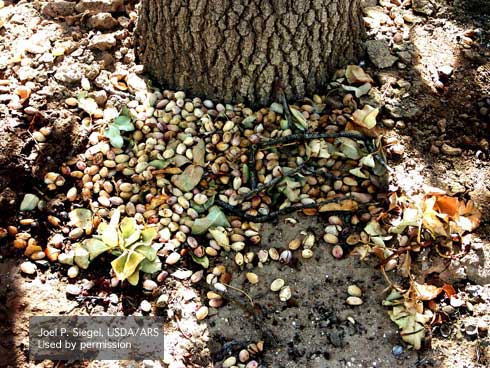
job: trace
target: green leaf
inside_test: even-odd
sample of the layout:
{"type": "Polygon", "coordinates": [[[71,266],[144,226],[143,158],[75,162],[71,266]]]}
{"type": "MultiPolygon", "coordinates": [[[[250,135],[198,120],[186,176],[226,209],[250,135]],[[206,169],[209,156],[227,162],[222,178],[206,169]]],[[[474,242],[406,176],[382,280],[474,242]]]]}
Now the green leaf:
{"type": "Polygon", "coordinates": [[[122,234],[123,240],[124,238],[125,247],[127,247],[136,242],[140,237],[141,233],[137,227],[136,221],[134,218],[128,217],[124,217],[126,218],[123,218],[119,226],[122,234]]]}
{"type": "Polygon", "coordinates": [[[150,245],[155,237],[158,235],[156,228],[152,227],[148,227],[141,231],[141,239],[142,243],[146,245],[150,245]]]}
{"type": "Polygon", "coordinates": [[[105,227],[101,235],[101,237],[102,241],[110,247],[112,248],[117,247],[120,243],[119,234],[120,236],[118,229],[113,226],[109,225],[105,227]]]}
{"type": "Polygon", "coordinates": [[[83,208],[78,208],[73,210],[69,213],[70,223],[70,224],[76,227],[84,229],[92,226],[92,214],[91,210],[83,208]]]}
{"type": "Polygon", "coordinates": [[[195,220],[192,226],[192,234],[202,234],[206,232],[209,228],[221,226],[226,227],[230,227],[230,223],[225,215],[218,206],[214,206],[210,208],[208,215],[204,218],[199,218],[195,220]]]}
{"type": "Polygon", "coordinates": [[[154,160],[150,161],[148,166],[151,166],[156,168],[157,169],[163,169],[167,167],[170,163],[168,160],[154,160]]]}
{"type": "Polygon", "coordinates": [[[340,143],[340,152],[350,159],[357,160],[361,157],[360,150],[359,146],[355,140],[345,137],[341,137],[336,139],[337,142],[340,143]]]}
{"type": "Polygon", "coordinates": [[[200,166],[194,165],[188,165],[182,174],[172,176],[171,180],[174,185],[184,192],[189,192],[196,187],[199,182],[200,182],[202,177],[204,173],[204,169],[200,166]]]}
{"type": "Polygon", "coordinates": [[[133,274],[136,270],[139,265],[145,258],[145,256],[137,252],[133,251],[125,251],[122,255],[115,259],[111,264],[116,275],[119,280],[124,280],[133,274]]]}
{"type": "Polygon", "coordinates": [[[157,258],[152,262],[151,262],[147,259],[143,260],[140,266],[140,271],[146,273],[152,274],[161,271],[162,267],[162,265],[161,261],[157,258]]]}
{"type": "Polygon", "coordinates": [[[84,240],[83,244],[84,246],[87,250],[90,256],[90,260],[94,259],[99,255],[111,249],[109,246],[102,241],[98,239],[94,238],[91,238],[84,240]]]}
{"type": "Polygon", "coordinates": [[[150,261],[154,261],[156,258],[157,254],[156,250],[151,247],[152,246],[142,245],[137,245],[138,243],[134,246],[132,248],[133,250],[144,256],[144,257],[150,261]]]}
{"type": "Polygon", "coordinates": [[[134,126],[129,116],[121,115],[120,115],[113,121],[112,125],[116,126],[120,131],[125,131],[127,132],[134,131],[134,126]]]}
{"type": "Polygon", "coordinates": [[[407,226],[420,226],[422,219],[422,214],[415,208],[405,208],[403,211],[403,217],[401,222],[395,226],[391,227],[388,231],[392,233],[400,234],[404,231],[407,226]]]}
{"type": "Polygon", "coordinates": [[[192,260],[196,263],[200,265],[204,268],[207,269],[209,266],[209,260],[207,256],[205,255],[202,257],[198,257],[192,252],[190,252],[192,260]]]}
{"type": "Polygon", "coordinates": [[[292,107],[290,109],[293,119],[293,123],[294,123],[296,127],[302,131],[304,131],[308,128],[308,124],[306,119],[302,113],[298,110],[292,107]]]}
{"type": "Polygon", "coordinates": [[[126,263],[126,261],[128,257],[128,252],[126,251],[121,254],[121,255],[111,262],[112,269],[113,269],[116,275],[116,277],[120,280],[124,280],[126,277],[124,273],[124,267],[126,263]]]}
{"type": "Polygon", "coordinates": [[[109,138],[111,145],[116,148],[120,148],[122,147],[124,142],[119,130],[116,126],[112,125],[110,125],[105,129],[105,133],[104,136],[108,138],[109,138]]]}
{"type": "Polygon", "coordinates": [[[192,207],[194,209],[199,213],[202,213],[206,211],[214,205],[215,195],[214,195],[209,198],[208,199],[204,204],[200,205],[193,202],[192,207]]]}
{"type": "Polygon", "coordinates": [[[36,207],[40,200],[36,195],[28,193],[24,197],[21,203],[20,208],[21,211],[30,211],[36,208],[36,207]]]}
{"type": "Polygon", "coordinates": [[[254,123],[257,119],[258,118],[254,115],[250,115],[242,120],[241,123],[245,128],[249,129],[253,128],[254,124],[254,123]]]}
{"type": "Polygon", "coordinates": [[[89,252],[84,248],[80,245],[78,245],[74,250],[74,261],[79,267],[83,269],[87,269],[90,263],[89,256],[90,258],[89,252]]]}
{"type": "Polygon", "coordinates": [[[138,284],[139,280],[139,269],[140,268],[136,269],[134,273],[127,277],[128,281],[131,285],[136,286],[138,284]]]}
{"type": "Polygon", "coordinates": [[[229,239],[227,234],[225,230],[216,228],[217,229],[210,229],[209,232],[214,239],[216,240],[217,244],[221,247],[226,251],[230,251],[229,239]]]}

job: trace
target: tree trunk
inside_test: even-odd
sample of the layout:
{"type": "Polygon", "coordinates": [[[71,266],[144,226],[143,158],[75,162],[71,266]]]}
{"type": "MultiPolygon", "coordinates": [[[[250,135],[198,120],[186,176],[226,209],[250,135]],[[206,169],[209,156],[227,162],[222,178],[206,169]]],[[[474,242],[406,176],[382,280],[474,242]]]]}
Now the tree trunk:
{"type": "Polygon", "coordinates": [[[246,102],[254,104],[268,104],[271,100],[274,81],[278,78],[286,88],[286,94],[289,99],[299,98],[307,94],[311,95],[328,82],[328,76],[335,68],[355,61],[360,52],[360,43],[363,33],[360,0],[143,0],[136,32],[137,53],[147,72],[166,88],[186,90],[195,95],[227,102],[246,102]]]}

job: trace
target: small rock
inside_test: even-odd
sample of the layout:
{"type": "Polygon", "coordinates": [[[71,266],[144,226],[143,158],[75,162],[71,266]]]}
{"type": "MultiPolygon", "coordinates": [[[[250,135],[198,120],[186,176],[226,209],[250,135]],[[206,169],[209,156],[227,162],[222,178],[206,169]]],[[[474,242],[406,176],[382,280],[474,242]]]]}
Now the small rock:
{"type": "Polygon", "coordinates": [[[430,16],[431,15],[435,12],[435,7],[432,1],[426,0],[412,0],[412,8],[415,12],[430,16]]]}
{"type": "Polygon", "coordinates": [[[156,306],[159,308],[167,307],[169,299],[169,295],[167,294],[163,294],[161,295],[160,295],[156,302],[156,306]]]}
{"type": "Polygon", "coordinates": [[[27,262],[23,262],[20,266],[20,270],[24,273],[30,275],[35,274],[37,270],[37,266],[33,263],[28,261],[27,262]]]}
{"type": "Polygon", "coordinates": [[[196,313],[196,318],[198,321],[202,320],[208,316],[209,311],[208,307],[204,306],[203,306],[197,310],[196,313]]]}
{"type": "Polygon", "coordinates": [[[54,78],[60,82],[65,83],[77,83],[81,80],[84,75],[83,70],[84,70],[79,63],[74,63],[67,65],[63,65],[57,68],[55,73],[54,78]]]}
{"type": "Polygon", "coordinates": [[[441,150],[443,154],[450,156],[460,156],[462,153],[462,149],[453,147],[445,143],[441,146],[441,150]]]}
{"type": "Polygon", "coordinates": [[[50,50],[51,46],[51,42],[50,42],[48,34],[45,32],[40,31],[35,34],[27,40],[25,50],[31,53],[38,54],[42,54],[50,50]]]}
{"type": "Polygon", "coordinates": [[[110,303],[113,304],[117,304],[119,300],[118,299],[118,295],[113,293],[108,296],[108,298],[110,303]]]}
{"type": "Polygon", "coordinates": [[[90,44],[92,48],[95,48],[101,51],[104,51],[112,49],[116,44],[116,39],[113,34],[102,34],[98,35],[95,35],[91,40],[90,44]]]}
{"type": "Polygon", "coordinates": [[[81,13],[88,12],[92,14],[100,13],[105,12],[116,12],[124,10],[124,0],[82,0],[77,3],[75,8],[77,12],[81,13]]]}
{"type": "Polygon", "coordinates": [[[67,294],[75,296],[80,295],[82,291],[81,287],[77,285],[73,284],[68,284],[65,290],[67,294]]]}
{"type": "Polygon", "coordinates": [[[397,358],[398,358],[402,355],[404,350],[402,346],[398,345],[395,345],[392,349],[392,354],[397,358]]]}
{"type": "Polygon", "coordinates": [[[157,283],[155,281],[148,279],[143,282],[143,288],[146,290],[151,291],[153,290],[157,287],[157,283]]]}
{"type": "Polygon", "coordinates": [[[362,295],[362,290],[356,285],[350,285],[347,290],[347,291],[350,296],[359,297],[362,295]]]}
{"type": "Polygon", "coordinates": [[[232,356],[228,358],[222,363],[223,368],[229,368],[233,366],[237,363],[237,359],[234,357],[232,356]]]}
{"type": "Polygon", "coordinates": [[[57,0],[57,1],[48,2],[42,9],[41,11],[43,15],[48,16],[53,18],[63,16],[63,17],[71,15],[75,12],[75,3],[70,1],[57,0]]]}
{"type": "Polygon", "coordinates": [[[385,40],[369,40],[365,42],[366,46],[367,52],[372,63],[377,67],[382,69],[387,68],[393,66],[398,59],[396,56],[391,55],[390,50],[389,43],[385,40]]]}
{"type": "Polygon", "coordinates": [[[271,284],[270,289],[275,292],[275,291],[279,291],[285,284],[285,281],[283,279],[277,278],[279,279],[275,279],[271,284]]]}
{"type": "Polygon", "coordinates": [[[453,67],[449,65],[445,65],[443,66],[438,68],[438,72],[441,77],[447,78],[451,76],[453,72],[453,67]]]}
{"type": "Polygon", "coordinates": [[[101,30],[110,30],[117,26],[118,25],[118,21],[112,17],[113,16],[109,13],[103,12],[104,13],[99,13],[92,16],[88,18],[87,23],[87,25],[91,28],[101,30]]]}
{"type": "Polygon", "coordinates": [[[353,306],[357,306],[363,304],[363,300],[360,298],[355,296],[351,296],[347,298],[346,301],[347,304],[353,306]]]}
{"type": "Polygon", "coordinates": [[[431,144],[430,151],[430,153],[434,154],[438,154],[440,153],[440,149],[436,146],[433,144],[431,144]]]}
{"type": "Polygon", "coordinates": [[[143,300],[140,305],[140,310],[143,312],[147,313],[151,311],[151,305],[147,300],[143,300]]]}

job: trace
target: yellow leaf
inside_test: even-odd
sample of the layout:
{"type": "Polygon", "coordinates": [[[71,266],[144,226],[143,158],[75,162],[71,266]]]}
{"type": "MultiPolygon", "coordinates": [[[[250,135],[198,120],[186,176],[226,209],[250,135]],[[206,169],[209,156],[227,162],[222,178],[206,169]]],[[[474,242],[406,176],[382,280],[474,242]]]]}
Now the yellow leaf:
{"type": "Polygon", "coordinates": [[[371,129],[375,127],[376,123],[376,117],[379,112],[379,108],[374,108],[369,105],[365,105],[362,110],[357,110],[353,113],[352,117],[354,122],[364,128],[371,129]]]}

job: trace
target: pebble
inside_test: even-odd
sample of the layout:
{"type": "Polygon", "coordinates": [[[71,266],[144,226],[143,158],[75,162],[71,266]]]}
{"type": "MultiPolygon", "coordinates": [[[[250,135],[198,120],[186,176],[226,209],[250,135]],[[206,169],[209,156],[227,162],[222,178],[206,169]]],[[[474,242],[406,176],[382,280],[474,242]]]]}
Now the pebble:
{"type": "Polygon", "coordinates": [[[37,267],[34,263],[27,261],[28,262],[24,262],[20,265],[20,269],[23,273],[31,275],[36,273],[37,269],[37,267]]]}
{"type": "Polygon", "coordinates": [[[324,236],[324,239],[326,243],[331,244],[337,244],[338,242],[338,237],[336,235],[328,233],[327,232],[324,236]]]}
{"type": "Polygon", "coordinates": [[[349,285],[347,291],[350,296],[356,297],[360,297],[362,294],[362,290],[356,285],[349,285]]]}
{"type": "Polygon", "coordinates": [[[67,285],[65,290],[67,294],[75,296],[80,295],[82,291],[81,287],[75,284],[70,284],[68,285],[67,285]]]}
{"type": "Polygon", "coordinates": [[[249,272],[245,274],[248,281],[252,284],[257,284],[259,281],[259,277],[254,273],[249,272]]]}
{"type": "Polygon", "coordinates": [[[250,357],[250,353],[246,349],[242,349],[239,353],[239,358],[240,362],[244,363],[248,361],[250,357]]]}
{"type": "Polygon", "coordinates": [[[291,250],[296,250],[301,246],[301,242],[300,239],[294,239],[288,244],[288,248],[291,250]]]}
{"type": "Polygon", "coordinates": [[[462,154],[462,149],[453,147],[445,143],[441,146],[441,150],[443,154],[450,156],[458,156],[462,154]]]}
{"type": "Polygon", "coordinates": [[[157,287],[157,283],[155,281],[148,279],[143,282],[143,288],[146,290],[151,291],[153,290],[157,287]]]}
{"type": "Polygon", "coordinates": [[[237,363],[237,359],[233,356],[232,356],[228,358],[222,363],[223,368],[229,368],[233,366],[237,363]]]}
{"type": "Polygon", "coordinates": [[[181,257],[179,253],[175,252],[173,252],[167,257],[166,262],[166,263],[171,265],[177,263],[180,259],[181,257]]]}
{"type": "Polygon", "coordinates": [[[397,358],[398,358],[402,355],[404,350],[402,346],[398,345],[394,345],[392,349],[392,354],[397,358]]]}
{"type": "Polygon", "coordinates": [[[340,259],[343,257],[343,248],[339,245],[335,245],[332,249],[332,254],[335,258],[340,259]]]}
{"type": "Polygon", "coordinates": [[[279,278],[277,279],[275,279],[271,284],[270,289],[275,292],[280,290],[285,284],[285,282],[283,279],[279,278]]]}
{"type": "Polygon", "coordinates": [[[307,259],[312,258],[314,254],[312,250],[310,249],[303,249],[302,253],[302,257],[305,259],[307,259]]]}
{"type": "Polygon", "coordinates": [[[147,300],[143,300],[140,305],[140,310],[143,312],[147,313],[151,311],[151,304],[147,300]]]}
{"type": "Polygon", "coordinates": [[[208,315],[209,311],[208,307],[204,306],[201,306],[196,312],[196,319],[199,321],[205,319],[208,315]]]}
{"type": "Polygon", "coordinates": [[[349,305],[356,306],[363,304],[363,300],[360,298],[355,296],[351,296],[346,299],[346,303],[349,305]]]}

